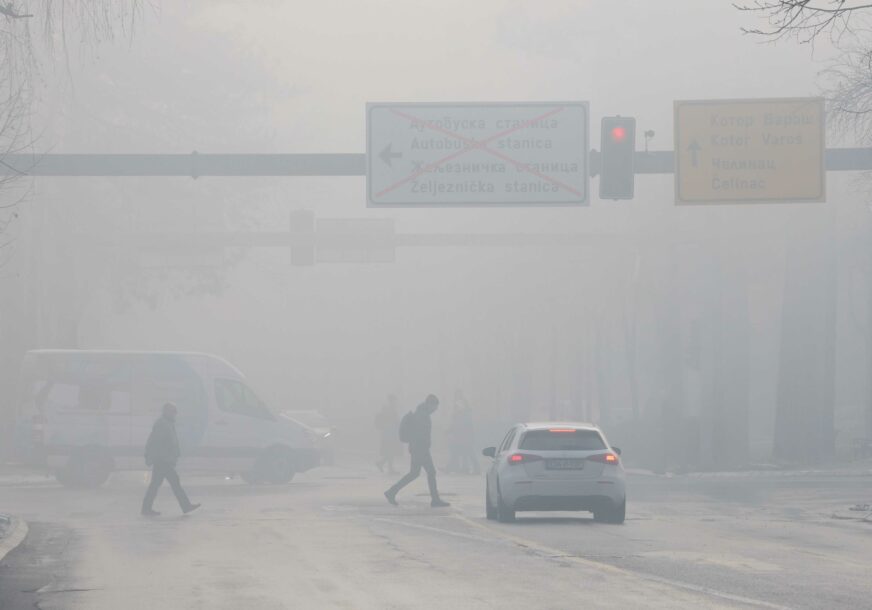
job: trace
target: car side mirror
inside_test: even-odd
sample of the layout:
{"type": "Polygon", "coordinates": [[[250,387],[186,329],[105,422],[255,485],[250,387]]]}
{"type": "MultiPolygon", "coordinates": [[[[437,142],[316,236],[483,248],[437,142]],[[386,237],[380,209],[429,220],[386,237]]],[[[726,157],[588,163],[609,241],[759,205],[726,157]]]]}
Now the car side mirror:
{"type": "Polygon", "coordinates": [[[494,458],[496,453],[496,447],[488,447],[482,450],[482,455],[489,457],[494,458]]]}
{"type": "Polygon", "coordinates": [[[620,448],[618,447],[612,447],[612,449],[618,456],[622,455],[622,452],[620,448]]]}

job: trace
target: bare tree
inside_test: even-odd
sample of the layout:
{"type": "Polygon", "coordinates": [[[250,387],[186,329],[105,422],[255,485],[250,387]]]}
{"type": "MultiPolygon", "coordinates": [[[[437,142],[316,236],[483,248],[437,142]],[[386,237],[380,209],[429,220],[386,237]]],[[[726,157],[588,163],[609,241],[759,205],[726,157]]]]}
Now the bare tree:
{"type": "Polygon", "coordinates": [[[827,36],[841,52],[822,73],[822,93],[828,101],[828,121],[830,129],[836,134],[848,136],[860,144],[872,144],[872,32],[868,21],[872,14],[872,3],[859,0],[756,0],[752,2],[733,3],[737,9],[757,16],[769,23],[766,28],[744,27],[743,32],[771,41],[794,37],[798,42],[812,44],[821,36],[827,36]]]}
{"type": "Polygon", "coordinates": [[[847,47],[822,75],[825,80],[823,87],[824,93],[828,101],[829,111],[828,120],[830,128],[836,134],[850,137],[861,144],[872,144],[872,47],[865,44],[855,43],[847,47]]]}
{"type": "MultiPolygon", "coordinates": [[[[132,37],[145,0],[0,0],[0,164],[10,167],[6,160],[8,155],[34,151],[37,140],[32,121],[35,105],[39,102],[40,86],[56,63],[69,70],[68,37],[75,35],[76,43],[93,46],[120,36],[132,37]]],[[[19,217],[19,209],[29,189],[26,170],[0,177],[0,269],[9,257],[15,237],[13,229],[19,217]]]]}
{"type": "MultiPolygon", "coordinates": [[[[833,245],[824,237],[814,242],[795,245],[796,252],[788,257],[782,313],[782,357],[780,363],[775,435],[775,456],[789,460],[806,459],[816,454],[820,457],[832,455],[835,449],[834,400],[835,374],[836,299],[838,276],[833,245]],[[801,353],[796,348],[797,341],[818,345],[815,355],[801,353]],[[818,252],[810,260],[801,261],[810,250],[818,252]]],[[[812,44],[822,36],[827,36],[839,53],[822,74],[821,90],[828,104],[828,126],[830,131],[857,144],[872,145],[872,30],[868,21],[872,13],[872,2],[841,0],[756,0],[734,5],[739,10],[755,14],[768,22],[768,28],[743,28],[744,32],[772,42],[791,37],[803,44],[812,44]]],[[[872,307],[868,307],[866,326],[867,366],[872,365],[872,307]]],[[[867,385],[866,438],[872,437],[872,382],[867,385]]],[[[861,260],[855,263],[868,274],[872,267],[861,260]]],[[[871,191],[868,172],[861,184],[871,191]]]]}
{"type": "Polygon", "coordinates": [[[852,20],[872,7],[872,3],[859,2],[846,0],[754,0],[753,2],[733,3],[738,10],[757,14],[768,21],[768,28],[742,28],[745,33],[761,36],[773,40],[794,36],[801,43],[811,43],[822,34],[829,34],[835,41],[852,29],[852,20]]]}

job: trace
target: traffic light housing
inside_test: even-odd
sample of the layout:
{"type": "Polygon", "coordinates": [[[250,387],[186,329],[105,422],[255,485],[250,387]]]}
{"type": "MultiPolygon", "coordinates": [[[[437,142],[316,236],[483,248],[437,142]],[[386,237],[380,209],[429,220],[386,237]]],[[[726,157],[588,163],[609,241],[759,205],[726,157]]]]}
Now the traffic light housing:
{"type": "Polygon", "coordinates": [[[617,117],[604,117],[601,122],[601,164],[599,180],[599,199],[609,199],[613,200],[632,199],[634,195],[634,166],[636,123],[635,118],[615,116],[617,117]]]}

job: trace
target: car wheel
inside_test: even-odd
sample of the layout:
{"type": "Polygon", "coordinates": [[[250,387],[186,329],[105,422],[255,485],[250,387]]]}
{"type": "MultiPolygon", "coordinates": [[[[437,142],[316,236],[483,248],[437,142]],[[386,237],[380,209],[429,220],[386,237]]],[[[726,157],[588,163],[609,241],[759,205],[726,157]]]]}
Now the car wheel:
{"type": "Polygon", "coordinates": [[[252,485],[259,484],[264,482],[259,473],[257,469],[252,469],[252,470],[245,472],[240,473],[240,477],[247,483],[252,485]]]}
{"type": "Polygon", "coordinates": [[[259,477],[263,480],[275,484],[282,484],[290,482],[293,478],[295,473],[294,461],[291,453],[287,448],[281,447],[273,447],[266,452],[262,457],[260,467],[257,469],[259,477]]]}
{"type": "Polygon", "coordinates": [[[496,520],[498,517],[498,513],[497,508],[493,506],[490,499],[490,495],[489,486],[486,486],[485,498],[486,518],[489,520],[496,520]]]}
{"type": "Polygon", "coordinates": [[[71,455],[67,465],[55,475],[60,484],[70,487],[83,488],[96,488],[105,483],[114,469],[114,462],[110,456],[98,448],[84,448],[71,455]]]}
{"type": "Polygon", "coordinates": [[[505,502],[498,488],[498,496],[497,517],[500,522],[504,523],[515,522],[515,511],[509,508],[505,502]]]}
{"type": "Polygon", "coordinates": [[[623,524],[625,520],[626,508],[626,497],[619,505],[607,507],[594,512],[594,519],[599,522],[614,524],[623,524]]]}

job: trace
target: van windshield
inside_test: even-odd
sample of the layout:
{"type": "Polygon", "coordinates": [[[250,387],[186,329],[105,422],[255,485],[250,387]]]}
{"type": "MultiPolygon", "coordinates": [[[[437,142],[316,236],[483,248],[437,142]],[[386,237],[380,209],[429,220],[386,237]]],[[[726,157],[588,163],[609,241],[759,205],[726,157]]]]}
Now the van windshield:
{"type": "Polygon", "coordinates": [[[216,402],[220,410],[244,416],[270,420],[274,419],[273,414],[249,387],[237,380],[227,379],[215,379],[215,388],[216,402]]]}

